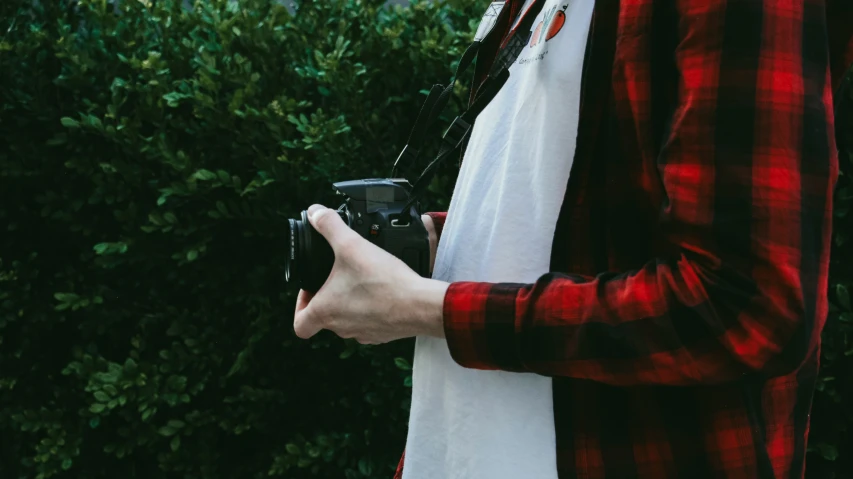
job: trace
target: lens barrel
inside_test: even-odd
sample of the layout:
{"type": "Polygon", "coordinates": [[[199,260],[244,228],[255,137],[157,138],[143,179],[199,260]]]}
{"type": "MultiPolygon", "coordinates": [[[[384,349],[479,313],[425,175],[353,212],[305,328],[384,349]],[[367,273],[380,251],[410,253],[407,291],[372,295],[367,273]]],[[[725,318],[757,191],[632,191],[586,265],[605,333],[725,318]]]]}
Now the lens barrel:
{"type": "MultiPolygon", "coordinates": [[[[289,219],[286,238],[288,242],[288,253],[285,260],[285,278],[287,282],[292,283],[309,292],[314,293],[320,289],[328,277],[334,264],[334,253],[326,239],[315,230],[308,220],[307,211],[302,211],[301,220],[289,219]]],[[[338,211],[343,220],[348,224],[346,212],[338,211]]]]}

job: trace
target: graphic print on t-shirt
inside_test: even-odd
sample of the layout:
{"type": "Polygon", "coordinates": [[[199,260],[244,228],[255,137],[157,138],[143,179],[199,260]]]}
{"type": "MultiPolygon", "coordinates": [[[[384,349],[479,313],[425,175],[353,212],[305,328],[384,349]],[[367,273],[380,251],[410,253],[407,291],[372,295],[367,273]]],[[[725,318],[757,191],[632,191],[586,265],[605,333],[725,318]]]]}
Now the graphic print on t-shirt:
{"type": "Polygon", "coordinates": [[[566,21],[566,10],[570,7],[571,1],[561,0],[556,5],[546,6],[543,9],[544,15],[542,20],[537,24],[532,33],[528,43],[528,47],[519,57],[517,61],[518,65],[524,65],[535,61],[542,60],[548,53],[548,49],[546,43],[558,35],[562,29],[566,21]]]}
{"type": "Polygon", "coordinates": [[[557,10],[557,6],[552,6],[550,10],[546,12],[543,21],[540,22],[535,29],[530,42],[531,48],[537,45],[540,41],[542,36],[545,36],[545,41],[550,40],[559,33],[565,23],[565,12],[568,8],[569,4],[563,4],[560,10],[557,10]]]}

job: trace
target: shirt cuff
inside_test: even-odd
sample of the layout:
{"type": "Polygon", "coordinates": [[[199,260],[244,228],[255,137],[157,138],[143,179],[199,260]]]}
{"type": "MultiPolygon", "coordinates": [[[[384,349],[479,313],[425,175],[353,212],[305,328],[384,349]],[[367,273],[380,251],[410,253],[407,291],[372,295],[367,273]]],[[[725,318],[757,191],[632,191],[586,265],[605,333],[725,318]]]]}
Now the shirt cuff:
{"type": "Polygon", "coordinates": [[[443,311],[444,331],[451,357],[460,365],[467,368],[485,370],[500,370],[516,372],[527,372],[518,353],[516,323],[516,299],[524,285],[468,282],[450,283],[444,298],[443,311]]]}

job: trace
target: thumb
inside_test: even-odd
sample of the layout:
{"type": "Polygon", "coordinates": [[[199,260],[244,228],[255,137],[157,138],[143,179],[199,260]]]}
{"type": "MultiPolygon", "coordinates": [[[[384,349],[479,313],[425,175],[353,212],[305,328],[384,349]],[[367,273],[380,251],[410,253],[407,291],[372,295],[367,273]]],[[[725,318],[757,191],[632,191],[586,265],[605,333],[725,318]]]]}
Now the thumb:
{"type": "Polygon", "coordinates": [[[333,250],[337,251],[339,245],[347,240],[351,240],[353,236],[359,235],[347,225],[343,221],[336,211],[323,206],[314,204],[307,210],[309,221],[314,228],[328,241],[333,250]]]}

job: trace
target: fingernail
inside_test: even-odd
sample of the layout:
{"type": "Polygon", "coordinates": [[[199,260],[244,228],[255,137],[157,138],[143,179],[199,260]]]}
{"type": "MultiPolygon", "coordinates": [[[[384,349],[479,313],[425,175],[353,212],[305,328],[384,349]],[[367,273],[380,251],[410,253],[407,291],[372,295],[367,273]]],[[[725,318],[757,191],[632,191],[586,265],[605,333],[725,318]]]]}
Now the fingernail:
{"type": "Polygon", "coordinates": [[[311,206],[310,206],[307,211],[309,218],[313,218],[313,216],[316,212],[321,210],[326,209],[323,205],[315,204],[311,206]]]}

